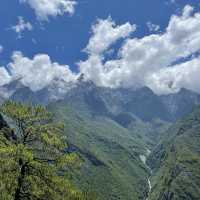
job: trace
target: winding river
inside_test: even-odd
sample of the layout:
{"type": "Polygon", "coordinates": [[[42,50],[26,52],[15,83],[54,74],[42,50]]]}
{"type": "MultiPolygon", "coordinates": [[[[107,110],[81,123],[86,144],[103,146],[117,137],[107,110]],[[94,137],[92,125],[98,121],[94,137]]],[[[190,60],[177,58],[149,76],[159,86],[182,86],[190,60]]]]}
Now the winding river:
{"type": "MultiPolygon", "coordinates": [[[[148,148],[147,150],[147,154],[145,155],[141,155],[139,156],[141,161],[143,162],[146,167],[150,170],[150,173],[152,173],[152,171],[149,167],[146,162],[147,159],[147,155],[148,157],[151,152],[148,148]]],[[[152,188],[151,182],[150,178],[152,177],[148,177],[147,181],[148,181],[149,190],[148,195],[149,196],[150,193],[152,188]]],[[[148,200],[148,196],[146,199],[147,200],[148,200]]]]}

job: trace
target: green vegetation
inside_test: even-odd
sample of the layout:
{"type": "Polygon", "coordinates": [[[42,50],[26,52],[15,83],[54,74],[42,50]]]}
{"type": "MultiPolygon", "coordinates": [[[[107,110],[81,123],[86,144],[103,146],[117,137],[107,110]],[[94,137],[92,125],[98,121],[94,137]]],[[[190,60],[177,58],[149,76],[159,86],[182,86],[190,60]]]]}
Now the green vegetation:
{"type": "Polygon", "coordinates": [[[148,174],[148,170],[141,161],[139,157],[140,154],[145,154],[146,152],[145,144],[135,132],[131,132],[111,119],[104,116],[100,116],[91,114],[90,113],[86,106],[79,104],[80,112],[72,106],[66,101],[62,101],[52,104],[47,108],[55,114],[55,119],[64,122],[66,128],[65,133],[68,137],[67,139],[73,147],[74,151],[79,152],[85,160],[80,174],[76,174],[75,182],[79,184],[83,190],[87,190],[89,188],[96,193],[100,199],[111,200],[121,199],[128,200],[143,199],[148,191],[148,185],[147,180],[148,174]]]}
{"type": "Polygon", "coordinates": [[[64,153],[67,145],[64,141],[67,141],[63,137],[63,124],[53,123],[51,114],[42,107],[36,105],[35,107],[23,105],[19,103],[7,102],[2,107],[1,111],[6,118],[12,123],[13,129],[11,130],[1,116],[0,139],[0,199],[3,200],[56,200],[76,200],[89,199],[74,187],[69,179],[68,175],[71,169],[80,166],[80,160],[76,153],[64,153]]]}
{"type": "MultiPolygon", "coordinates": [[[[142,200],[146,199],[153,200],[198,200],[200,195],[200,152],[199,148],[200,140],[200,109],[196,109],[192,114],[173,125],[174,121],[191,111],[192,107],[199,101],[199,95],[183,90],[178,94],[160,97],[156,96],[152,91],[146,88],[137,91],[122,89],[97,88],[91,81],[79,84],[66,94],[64,99],[48,104],[47,110],[39,106],[32,107],[17,103],[8,102],[2,106],[0,117],[0,199],[5,200],[18,199],[45,200],[49,199],[60,200],[92,200],[96,199],[105,200],[142,200]],[[152,187],[149,193],[149,179],[150,171],[149,166],[153,172],[150,179],[152,187]],[[148,161],[145,163],[145,156],[148,161]]],[[[18,102],[32,102],[34,106],[38,103],[47,105],[48,100],[47,93],[27,92],[27,88],[13,98],[18,102]]]]}
{"type": "Polygon", "coordinates": [[[155,150],[152,154],[149,159],[149,163],[154,170],[154,174],[152,178],[153,187],[149,200],[184,200],[189,199],[194,200],[198,200],[200,196],[200,151],[199,147],[200,141],[200,110],[198,107],[194,112],[184,119],[180,121],[170,129],[164,140],[155,150]]]}

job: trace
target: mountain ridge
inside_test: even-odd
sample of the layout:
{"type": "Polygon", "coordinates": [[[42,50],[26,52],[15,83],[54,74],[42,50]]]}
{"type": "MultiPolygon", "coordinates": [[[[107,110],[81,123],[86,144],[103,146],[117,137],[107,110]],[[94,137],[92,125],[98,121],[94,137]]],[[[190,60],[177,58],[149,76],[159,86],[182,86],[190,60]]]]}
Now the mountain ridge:
{"type": "MultiPolygon", "coordinates": [[[[46,106],[48,110],[54,114],[55,120],[63,121],[66,127],[64,133],[70,143],[70,147],[69,151],[76,151],[82,156],[85,162],[82,169],[81,174],[75,174],[74,182],[80,186],[83,190],[87,190],[91,186],[95,193],[104,200],[114,200],[119,199],[130,200],[130,195],[135,199],[146,199],[149,193],[149,169],[141,159],[141,156],[147,155],[147,149],[153,150],[156,144],[166,138],[169,131],[167,131],[176,120],[181,118],[191,111],[193,107],[200,103],[200,95],[190,91],[183,89],[178,93],[169,95],[158,96],[150,89],[146,87],[135,90],[122,88],[115,89],[96,86],[92,81],[86,82],[80,79],[77,85],[67,86],[66,93],[53,91],[55,95],[62,95],[62,98],[52,98],[51,88],[45,88],[42,90],[35,92],[26,87],[19,85],[16,91],[11,95],[10,99],[14,101],[19,101],[24,103],[39,104],[46,106]]],[[[12,85],[7,87],[12,91],[12,85]]],[[[154,169],[153,161],[150,166],[154,169]]],[[[162,156],[162,149],[158,149],[162,156]]]]}
{"type": "MultiPolygon", "coordinates": [[[[17,80],[13,83],[7,85],[0,89],[0,91],[8,90],[10,95],[10,99],[15,100],[13,101],[30,102],[36,104],[48,105],[49,103],[54,102],[68,98],[68,99],[72,96],[77,96],[81,93],[85,95],[86,100],[92,105],[94,99],[90,99],[90,95],[92,91],[96,93],[96,97],[93,95],[97,100],[101,101],[102,107],[104,103],[109,110],[109,112],[115,115],[120,114],[124,112],[130,112],[132,113],[144,121],[150,121],[155,118],[160,118],[165,121],[175,121],[183,116],[188,113],[192,111],[193,106],[200,104],[200,94],[191,91],[183,88],[178,92],[173,94],[165,95],[156,95],[150,88],[146,87],[136,89],[116,88],[116,89],[101,87],[96,86],[92,81],[85,81],[80,77],[75,84],[71,83],[63,86],[59,91],[53,83],[51,86],[35,92],[24,86],[17,80]]],[[[2,103],[5,98],[0,93],[2,103]]]]}

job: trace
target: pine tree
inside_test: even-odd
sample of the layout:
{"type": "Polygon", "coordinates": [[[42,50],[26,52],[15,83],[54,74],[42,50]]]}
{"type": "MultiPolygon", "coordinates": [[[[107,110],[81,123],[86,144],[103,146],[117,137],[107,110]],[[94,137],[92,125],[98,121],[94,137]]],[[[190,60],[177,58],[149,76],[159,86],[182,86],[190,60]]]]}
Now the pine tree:
{"type": "Polygon", "coordinates": [[[67,177],[66,172],[75,167],[80,166],[80,158],[74,153],[68,154],[65,150],[67,147],[66,141],[63,137],[63,125],[54,123],[52,118],[52,114],[50,113],[44,108],[40,106],[30,106],[12,102],[6,102],[2,107],[1,111],[12,126],[12,131],[8,126],[4,126],[0,131],[0,199],[3,200],[77,200],[88,199],[88,197],[84,197],[71,183],[67,177]]]}

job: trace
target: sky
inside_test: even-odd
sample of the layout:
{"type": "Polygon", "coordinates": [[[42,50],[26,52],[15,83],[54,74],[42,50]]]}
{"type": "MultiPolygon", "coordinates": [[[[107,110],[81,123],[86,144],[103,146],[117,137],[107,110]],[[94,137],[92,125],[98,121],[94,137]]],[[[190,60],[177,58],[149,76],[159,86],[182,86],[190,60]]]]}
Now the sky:
{"type": "Polygon", "coordinates": [[[147,0],[1,0],[0,6],[0,87],[20,78],[20,82],[34,91],[42,89],[46,87],[56,80],[58,82],[75,82],[80,74],[84,73],[86,79],[94,81],[97,85],[101,86],[117,88],[117,87],[136,88],[146,86],[150,87],[156,94],[166,94],[176,92],[183,87],[200,93],[200,59],[199,55],[200,49],[200,2],[197,0],[155,0],[151,1],[147,0]]]}

